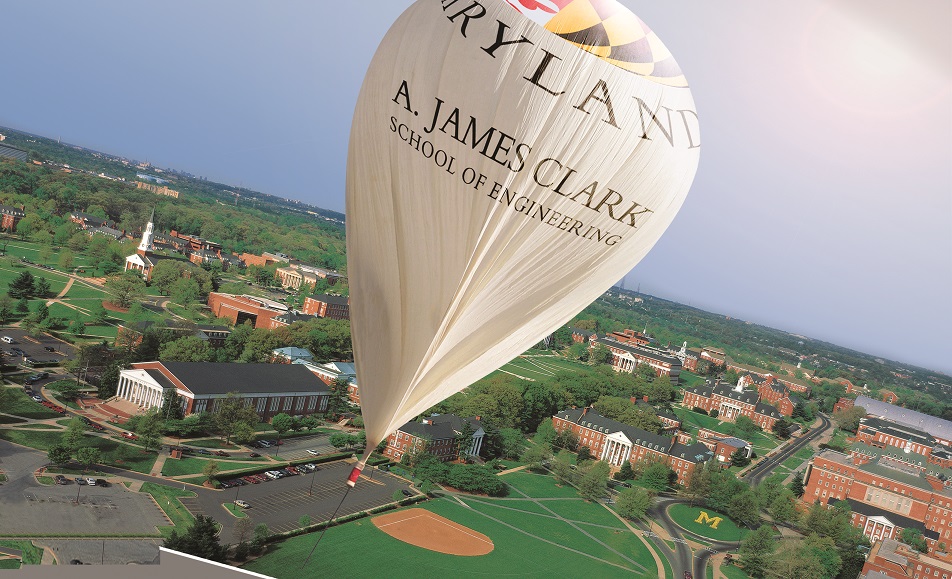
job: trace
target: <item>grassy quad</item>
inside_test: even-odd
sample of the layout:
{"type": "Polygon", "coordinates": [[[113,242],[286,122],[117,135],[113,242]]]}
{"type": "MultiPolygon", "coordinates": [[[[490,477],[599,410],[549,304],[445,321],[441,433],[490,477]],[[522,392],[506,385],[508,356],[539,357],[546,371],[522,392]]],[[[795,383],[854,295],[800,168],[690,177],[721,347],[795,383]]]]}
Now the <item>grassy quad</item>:
{"type": "Polygon", "coordinates": [[[173,459],[168,459],[164,464],[162,470],[162,476],[174,476],[200,474],[209,462],[215,462],[218,464],[220,471],[225,471],[239,469],[249,467],[259,466],[259,463],[247,462],[222,461],[215,458],[203,459],[202,458],[191,458],[173,459]]]}
{"type": "MultiPolygon", "coordinates": [[[[103,455],[103,464],[126,469],[145,474],[150,472],[158,456],[153,452],[145,452],[141,448],[122,443],[114,439],[90,435],[86,435],[83,440],[81,446],[90,446],[99,448],[103,455]]],[[[43,451],[48,451],[50,447],[60,443],[62,439],[63,431],[31,431],[6,429],[0,431],[0,438],[28,447],[43,451]]]]}
{"type": "Polygon", "coordinates": [[[8,388],[9,399],[2,409],[4,413],[31,419],[44,419],[61,417],[60,414],[51,410],[27,396],[25,392],[17,388],[8,388]]]}
{"type": "Polygon", "coordinates": [[[706,538],[718,541],[726,541],[730,542],[742,540],[750,531],[735,524],[731,519],[708,508],[683,504],[673,504],[668,509],[668,514],[676,524],[690,532],[706,538]],[[714,529],[710,521],[698,523],[697,519],[702,511],[707,513],[710,518],[718,517],[722,519],[714,529]]]}
{"type": "MultiPolygon", "coordinates": [[[[494,543],[493,551],[484,556],[464,557],[443,554],[410,545],[397,540],[377,529],[369,519],[362,519],[328,530],[312,562],[322,575],[352,574],[359,569],[387,569],[387,576],[394,578],[414,578],[424,576],[480,577],[499,576],[538,577],[565,576],[654,578],[659,575],[653,560],[639,539],[630,532],[593,526],[584,526],[590,537],[566,524],[553,524],[552,520],[513,512],[502,518],[497,507],[469,501],[463,496],[470,509],[450,499],[433,500],[418,506],[447,518],[490,537],[494,543]],[[601,541],[636,562],[640,568],[597,542],[601,541]],[[354,562],[354,547],[361,545],[359,562],[354,562]],[[570,551],[552,543],[558,543],[585,554],[570,551]]],[[[278,577],[300,577],[299,570],[316,537],[309,534],[293,538],[276,545],[272,552],[244,566],[248,570],[278,577]]],[[[593,509],[603,509],[598,505],[588,505],[593,509]]]]}

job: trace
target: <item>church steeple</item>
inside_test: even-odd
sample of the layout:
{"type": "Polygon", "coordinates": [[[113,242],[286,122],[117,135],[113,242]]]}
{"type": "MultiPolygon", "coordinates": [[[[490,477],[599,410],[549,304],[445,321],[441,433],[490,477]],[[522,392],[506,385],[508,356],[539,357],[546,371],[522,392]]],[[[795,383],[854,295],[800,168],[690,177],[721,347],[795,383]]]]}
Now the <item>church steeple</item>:
{"type": "Polygon", "coordinates": [[[154,217],[155,209],[153,208],[149,221],[143,233],[142,239],[137,249],[137,253],[145,255],[153,252],[154,248],[153,242],[154,222],[154,217]]]}

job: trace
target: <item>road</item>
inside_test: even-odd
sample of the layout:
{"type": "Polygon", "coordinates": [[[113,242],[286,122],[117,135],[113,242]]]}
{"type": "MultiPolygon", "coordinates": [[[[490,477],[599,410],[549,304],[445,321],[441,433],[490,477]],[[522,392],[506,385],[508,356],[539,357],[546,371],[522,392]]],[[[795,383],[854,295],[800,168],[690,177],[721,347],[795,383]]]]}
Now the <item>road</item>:
{"type": "MultiPolygon", "coordinates": [[[[661,495],[647,514],[660,524],[671,537],[675,544],[674,551],[659,537],[652,537],[653,542],[670,562],[676,579],[683,577],[685,571],[691,571],[696,579],[706,577],[706,569],[708,561],[712,555],[737,549],[740,543],[736,541],[716,541],[698,536],[677,526],[667,514],[668,507],[674,504],[691,504],[690,500],[672,496],[661,495]],[[711,544],[710,548],[701,548],[696,556],[686,542],[685,536],[689,539],[698,539],[711,544]]],[[[741,478],[753,487],[769,476],[783,462],[831,428],[831,421],[822,413],[819,417],[820,424],[808,433],[795,440],[776,454],[765,458],[741,478]]]]}

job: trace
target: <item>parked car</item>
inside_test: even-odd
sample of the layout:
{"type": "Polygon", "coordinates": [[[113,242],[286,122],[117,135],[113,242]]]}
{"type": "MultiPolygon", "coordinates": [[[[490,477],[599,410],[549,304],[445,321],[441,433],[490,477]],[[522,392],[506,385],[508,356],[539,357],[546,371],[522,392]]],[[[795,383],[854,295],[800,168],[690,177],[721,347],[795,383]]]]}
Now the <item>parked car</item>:
{"type": "Polygon", "coordinates": [[[80,476],[76,476],[74,480],[79,485],[85,485],[87,484],[86,479],[80,476]]]}
{"type": "Polygon", "coordinates": [[[279,478],[281,478],[282,474],[277,471],[273,470],[272,471],[268,471],[264,474],[270,478],[270,479],[275,480],[279,478]]]}
{"type": "Polygon", "coordinates": [[[244,508],[246,509],[251,507],[251,505],[245,501],[239,499],[234,501],[234,504],[239,507],[244,508]]]}
{"type": "Polygon", "coordinates": [[[131,432],[127,431],[123,432],[121,436],[126,439],[131,440],[137,440],[139,436],[137,436],[131,432]]]}
{"type": "Polygon", "coordinates": [[[409,497],[413,495],[414,494],[410,491],[406,489],[402,489],[402,491],[401,491],[404,496],[409,497]]]}
{"type": "Polygon", "coordinates": [[[43,348],[45,351],[53,353],[57,350],[53,347],[47,346],[43,348]]]}
{"type": "Polygon", "coordinates": [[[200,454],[207,455],[211,455],[212,453],[208,449],[202,448],[200,448],[196,451],[200,454]]]}
{"type": "Polygon", "coordinates": [[[97,486],[97,482],[96,479],[87,476],[86,481],[89,486],[97,486]]]}
{"type": "Polygon", "coordinates": [[[64,485],[68,484],[68,480],[64,475],[60,474],[59,474],[54,477],[56,484],[60,485],[64,485]]]}
{"type": "Polygon", "coordinates": [[[261,455],[255,452],[251,452],[249,455],[249,457],[253,458],[260,457],[261,455]]]}
{"type": "Polygon", "coordinates": [[[42,402],[43,400],[44,399],[40,396],[38,395],[34,395],[33,394],[32,399],[37,402],[42,402]]]}
{"type": "Polygon", "coordinates": [[[270,442],[266,440],[262,440],[257,442],[258,447],[263,448],[269,448],[272,446],[270,442]]]}
{"type": "Polygon", "coordinates": [[[293,475],[301,474],[302,471],[298,470],[298,468],[294,466],[289,466],[283,469],[293,475]]]}
{"type": "Polygon", "coordinates": [[[230,482],[231,481],[224,480],[220,480],[219,482],[218,480],[219,488],[225,489],[230,488],[233,486],[230,482]]]}
{"type": "Polygon", "coordinates": [[[109,484],[105,479],[99,478],[100,479],[96,479],[96,485],[99,486],[103,487],[107,487],[110,485],[109,484]]]}
{"type": "Polygon", "coordinates": [[[230,454],[222,450],[219,450],[214,452],[215,455],[223,457],[228,457],[231,455],[230,454]]]}
{"type": "Polygon", "coordinates": [[[242,479],[249,483],[253,484],[257,484],[260,482],[256,477],[251,475],[247,475],[247,476],[242,477],[242,479]]]}
{"type": "Polygon", "coordinates": [[[11,344],[15,343],[15,342],[12,337],[8,336],[2,336],[1,338],[0,336],[0,341],[2,341],[5,343],[11,344]]]}
{"type": "Polygon", "coordinates": [[[319,452],[313,449],[308,449],[306,452],[314,456],[319,456],[320,454],[319,452]]]}

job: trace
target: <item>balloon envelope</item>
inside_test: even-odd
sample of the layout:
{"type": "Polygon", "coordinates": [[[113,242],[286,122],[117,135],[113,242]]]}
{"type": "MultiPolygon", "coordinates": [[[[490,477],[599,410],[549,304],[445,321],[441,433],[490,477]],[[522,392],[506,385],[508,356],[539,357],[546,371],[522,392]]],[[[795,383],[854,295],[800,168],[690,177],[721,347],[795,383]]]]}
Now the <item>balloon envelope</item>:
{"type": "Polygon", "coordinates": [[[370,448],[414,416],[499,367],[562,325],[629,271],[652,248],[681,206],[697,168],[700,140],[694,104],[683,75],[662,43],[636,16],[612,0],[419,0],[400,17],[383,40],[369,68],[355,110],[348,155],[346,225],[353,345],[363,413],[370,448]]]}

